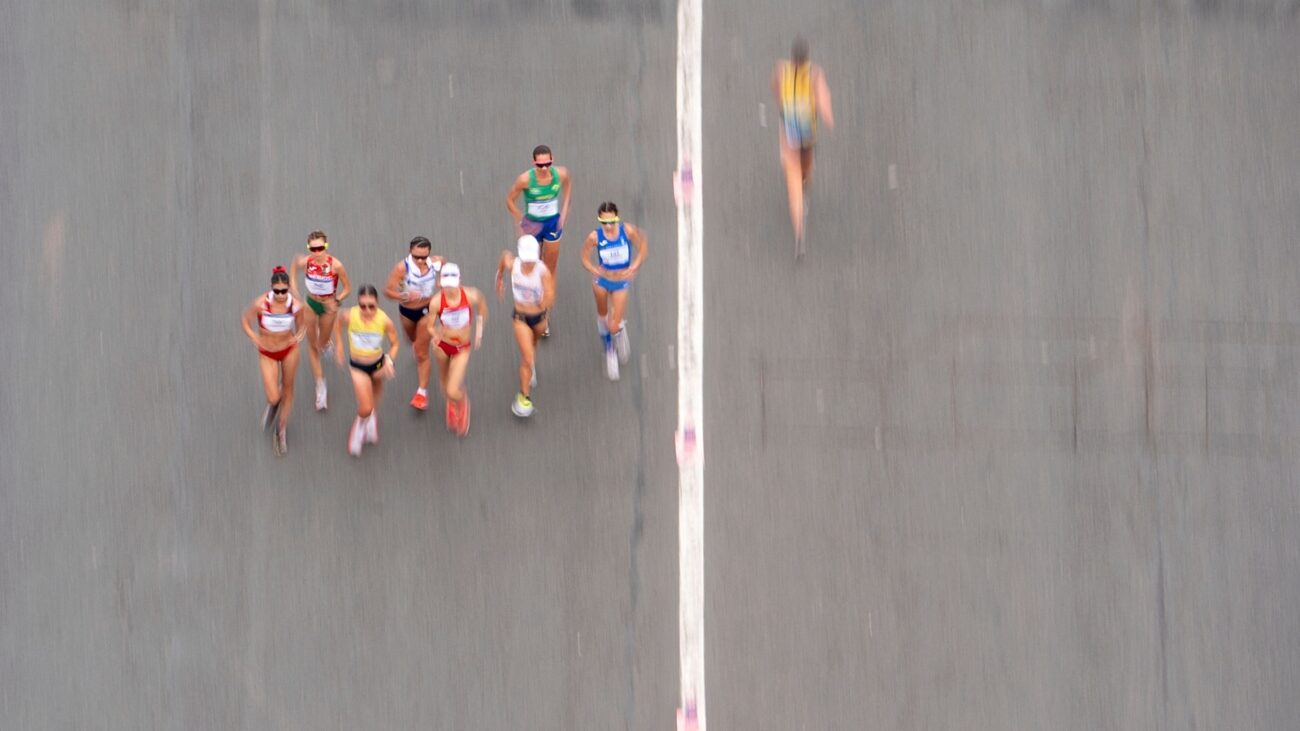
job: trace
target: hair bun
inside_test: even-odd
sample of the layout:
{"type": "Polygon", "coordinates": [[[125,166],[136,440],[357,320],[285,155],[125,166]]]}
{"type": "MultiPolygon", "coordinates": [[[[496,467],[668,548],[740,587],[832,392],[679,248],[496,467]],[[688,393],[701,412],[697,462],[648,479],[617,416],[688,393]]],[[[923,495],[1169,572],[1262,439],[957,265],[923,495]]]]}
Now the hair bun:
{"type": "Polygon", "coordinates": [[[273,274],[282,273],[286,273],[286,269],[282,266],[275,266],[273,269],[273,274]]]}

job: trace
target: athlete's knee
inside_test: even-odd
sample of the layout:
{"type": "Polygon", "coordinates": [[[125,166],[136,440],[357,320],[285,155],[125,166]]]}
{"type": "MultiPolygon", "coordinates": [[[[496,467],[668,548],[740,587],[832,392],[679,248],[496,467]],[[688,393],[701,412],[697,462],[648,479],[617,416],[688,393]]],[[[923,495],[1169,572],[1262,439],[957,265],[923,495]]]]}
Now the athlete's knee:
{"type": "Polygon", "coordinates": [[[463,388],[459,386],[451,386],[449,385],[446,391],[446,395],[449,400],[458,402],[462,400],[464,396],[463,388]]]}

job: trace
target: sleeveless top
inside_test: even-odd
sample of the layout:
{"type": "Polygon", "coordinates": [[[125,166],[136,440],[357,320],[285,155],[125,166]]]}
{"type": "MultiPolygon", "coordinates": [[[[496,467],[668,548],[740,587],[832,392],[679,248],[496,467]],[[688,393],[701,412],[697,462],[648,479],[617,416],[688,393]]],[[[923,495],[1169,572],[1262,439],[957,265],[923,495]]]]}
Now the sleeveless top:
{"type": "Polygon", "coordinates": [[[787,139],[796,143],[812,143],[816,130],[816,110],[813,102],[812,65],[809,61],[797,67],[790,61],[784,61],[781,66],[779,87],[781,104],[780,114],[787,139]]]}
{"type": "Polygon", "coordinates": [[[338,275],[334,270],[334,258],[327,255],[323,262],[313,261],[312,257],[308,257],[305,272],[305,282],[308,292],[317,297],[330,297],[337,291],[338,275]]]}
{"type": "Polygon", "coordinates": [[[383,344],[387,322],[391,321],[383,310],[376,309],[374,317],[367,323],[362,317],[359,307],[353,307],[350,311],[348,322],[348,330],[351,357],[356,360],[371,361],[378,359],[383,353],[383,344]]]}
{"type": "Polygon", "coordinates": [[[529,171],[529,185],[524,190],[524,196],[526,204],[526,217],[530,220],[538,221],[553,218],[559,215],[559,207],[562,184],[558,173],[552,166],[551,173],[551,183],[543,185],[538,182],[537,175],[537,169],[535,167],[529,171]]]}
{"type": "Polygon", "coordinates": [[[421,274],[417,264],[412,255],[408,255],[404,262],[406,270],[405,284],[407,291],[418,292],[421,299],[430,299],[437,286],[437,281],[441,266],[430,260],[426,261],[428,268],[427,273],[421,274]]]}
{"type": "Polygon", "coordinates": [[[463,288],[459,288],[461,303],[454,307],[448,307],[445,292],[441,293],[437,314],[445,328],[451,330],[460,330],[469,326],[472,314],[472,306],[463,288]]]}
{"type": "Polygon", "coordinates": [[[514,303],[528,305],[540,305],[544,296],[543,275],[547,270],[545,264],[539,261],[534,264],[532,274],[522,272],[522,261],[516,257],[511,272],[511,284],[514,303]]]}
{"type": "Polygon", "coordinates": [[[598,238],[597,247],[598,258],[602,267],[609,270],[619,270],[629,268],[631,260],[631,245],[626,233],[624,224],[620,222],[617,237],[613,239],[607,239],[604,233],[603,227],[596,230],[598,238]]]}
{"type": "Polygon", "coordinates": [[[292,294],[287,295],[286,302],[287,312],[277,313],[270,311],[273,303],[273,294],[268,292],[264,300],[262,310],[259,314],[259,323],[262,329],[268,332],[275,333],[292,332],[295,322],[295,315],[300,309],[299,303],[293,299],[292,294]]]}

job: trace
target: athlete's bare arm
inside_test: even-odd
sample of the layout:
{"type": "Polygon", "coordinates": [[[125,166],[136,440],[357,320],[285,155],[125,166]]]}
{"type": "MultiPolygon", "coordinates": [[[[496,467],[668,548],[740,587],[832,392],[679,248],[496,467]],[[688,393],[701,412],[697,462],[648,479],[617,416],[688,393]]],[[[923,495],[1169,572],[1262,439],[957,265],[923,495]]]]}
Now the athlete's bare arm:
{"type": "Polygon", "coordinates": [[[307,307],[299,305],[298,310],[294,313],[295,325],[295,342],[301,342],[304,338],[306,334],[305,320],[307,307]]]}
{"type": "Polygon", "coordinates": [[[301,299],[300,292],[298,288],[298,271],[300,267],[305,267],[307,256],[300,254],[294,257],[291,261],[289,273],[289,282],[292,296],[296,299],[301,299]]]}
{"type": "Polygon", "coordinates": [[[571,196],[571,177],[566,167],[556,167],[556,173],[560,179],[562,187],[562,209],[560,214],[559,225],[562,230],[565,226],[569,211],[571,196]]]}
{"type": "Polygon", "coordinates": [[[636,254],[634,259],[627,270],[627,276],[630,277],[640,268],[647,254],[647,240],[643,232],[640,228],[630,224],[625,224],[625,230],[636,249],[636,254]]]}
{"type": "Polygon", "coordinates": [[[425,318],[426,322],[426,328],[433,346],[437,346],[441,341],[442,326],[439,314],[431,304],[429,314],[429,316],[425,318]]]}
{"type": "Polygon", "coordinates": [[[486,299],[478,289],[471,287],[466,287],[464,290],[465,295],[476,309],[475,326],[475,335],[474,348],[478,349],[481,344],[482,334],[484,326],[488,318],[488,307],[486,299]]]}
{"type": "Polygon", "coordinates": [[[543,295],[541,305],[542,310],[545,312],[549,311],[554,302],[555,296],[555,284],[554,275],[548,270],[544,271],[541,278],[543,287],[543,295]]]}
{"type": "Polygon", "coordinates": [[[820,66],[814,66],[813,82],[813,92],[818,113],[828,130],[834,130],[834,120],[831,102],[831,97],[828,85],[825,79],[825,74],[820,66]]]}
{"type": "Polygon", "coordinates": [[[391,344],[391,347],[388,354],[391,363],[395,363],[400,347],[400,340],[398,337],[396,328],[390,317],[385,324],[385,332],[391,344]]]}
{"type": "Polygon", "coordinates": [[[338,288],[334,295],[335,302],[340,303],[347,298],[351,291],[351,285],[350,278],[344,265],[338,260],[334,259],[334,263],[337,269],[338,277],[338,288]]]}
{"type": "Polygon", "coordinates": [[[503,250],[499,262],[495,280],[495,288],[498,300],[503,300],[504,282],[504,273],[513,267],[514,255],[507,250],[503,250]]]}
{"type": "Polygon", "coordinates": [[[516,202],[518,198],[528,186],[528,173],[524,172],[518,176],[508,194],[506,201],[507,208],[511,216],[512,220],[517,226],[523,216],[518,207],[516,202]]]}
{"type": "Polygon", "coordinates": [[[589,233],[584,243],[580,258],[580,262],[585,269],[596,276],[602,276],[603,272],[594,264],[592,254],[595,250],[597,246],[597,235],[594,231],[589,233]]]}
{"type": "Polygon", "coordinates": [[[406,302],[408,298],[401,288],[405,273],[405,269],[402,262],[398,262],[391,271],[385,283],[383,292],[388,299],[401,303],[406,302]]]}
{"type": "Polygon", "coordinates": [[[250,320],[256,322],[259,308],[261,305],[261,297],[254,299],[250,305],[241,313],[240,324],[246,334],[256,347],[262,348],[261,340],[258,334],[250,324],[250,320]]]}

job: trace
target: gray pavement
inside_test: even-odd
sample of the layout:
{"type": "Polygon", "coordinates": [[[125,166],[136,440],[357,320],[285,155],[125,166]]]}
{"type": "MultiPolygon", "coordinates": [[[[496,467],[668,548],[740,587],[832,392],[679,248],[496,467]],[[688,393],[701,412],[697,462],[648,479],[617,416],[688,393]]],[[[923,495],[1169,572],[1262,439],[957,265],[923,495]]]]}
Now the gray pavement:
{"type": "MultiPolygon", "coordinates": [[[[19,729],[669,728],[677,697],[675,392],[668,347],[675,342],[674,10],[670,2],[185,2],[0,3],[0,309],[0,727],[19,729]],[[354,461],[343,450],[353,400],[341,372],[330,370],[331,411],[314,414],[304,363],[287,458],[276,460],[262,431],[255,355],[237,327],[238,312],[319,226],[358,282],[378,282],[417,232],[486,289],[497,252],[511,243],[503,193],[542,140],[577,176],[553,339],[542,346],[537,416],[521,424],[507,412],[515,355],[501,304],[470,367],[475,430],[463,443],[405,406],[415,381],[408,348],[381,412],[382,444],[354,461]],[[610,197],[650,233],[652,250],[632,303],[633,362],[618,385],[604,380],[578,248],[598,202],[610,197]]],[[[707,364],[706,615],[710,722],[722,729],[995,728],[1289,728],[1300,714],[1300,594],[1297,466],[1300,240],[1300,48],[1295,4],[1280,2],[915,2],[709,3],[704,21],[707,364]],[[838,124],[819,150],[807,259],[793,264],[766,75],[798,26],[808,33],[834,89],[838,124]]]]}
{"type": "Polygon", "coordinates": [[[710,723],[719,728],[1076,729],[1291,728],[1300,714],[1294,687],[1300,672],[1300,556],[1297,399],[1300,149],[1293,124],[1300,112],[1300,47],[1294,6],[1263,17],[1223,3],[820,3],[815,6],[709,3],[706,17],[707,271],[733,285],[709,288],[708,327],[745,347],[716,347],[706,354],[709,449],[706,538],[710,723]],[[838,126],[820,144],[806,262],[793,264],[766,82],[771,60],[787,51],[792,28],[804,28],[833,88],[838,126]]]}

